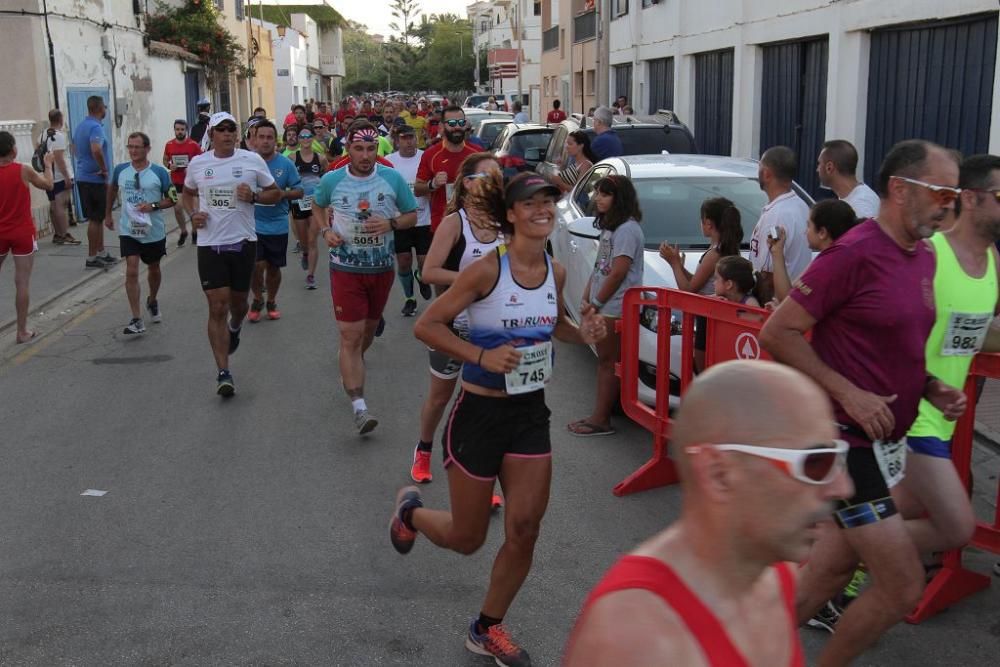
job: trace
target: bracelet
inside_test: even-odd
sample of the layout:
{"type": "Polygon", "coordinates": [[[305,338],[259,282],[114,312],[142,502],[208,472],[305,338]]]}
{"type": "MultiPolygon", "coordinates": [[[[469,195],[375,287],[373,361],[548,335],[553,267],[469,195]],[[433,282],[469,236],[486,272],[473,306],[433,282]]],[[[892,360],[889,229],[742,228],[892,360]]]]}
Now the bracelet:
{"type": "Polygon", "coordinates": [[[481,349],[477,362],[477,366],[481,367],[483,354],[486,352],[485,348],[481,348],[481,349]]]}
{"type": "Polygon", "coordinates": [[[602,309],[606,304],[606,302],[602,302],[595,298],[590,298],[590,302],[598,311],[602,309]]]}

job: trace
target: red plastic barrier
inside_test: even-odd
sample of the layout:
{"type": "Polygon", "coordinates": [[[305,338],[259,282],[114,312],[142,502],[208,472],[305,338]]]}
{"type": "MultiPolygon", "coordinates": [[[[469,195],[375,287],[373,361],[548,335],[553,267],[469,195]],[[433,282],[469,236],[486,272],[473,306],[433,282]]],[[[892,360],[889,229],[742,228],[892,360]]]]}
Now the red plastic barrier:
{"type": "MultiPolygon", "coordinates": [[[[919,623],[968,596],[989,587],[990,577],[964,568],[962,561],[962,548],[945,553],[942,567],[928,585],[918,606],[906,619],[910,623],[919,623]]],[[[1000,379],[1000,354],[981,354],[976,357],[965,390],[969,403],[969,408],[957,424],[952,443],[952,461],[966,489],[971,489],[971,471],[976,405],[976,377],[1000,379]]],[[[998,485],[998,498],[997,511],[992,523],[978,522],[970,546],[1000,555],[1000,485],[998,485]]]]}
{"type": "Polygon", "coordinates": [[[616,326],[621,335],[621,356],[615,370],[621,381],[621,402],[626,415],[653,433],[653,455],[647,462],[615,487],[613,493],[620,496],[671,484],[677,481],[676,470],[666,451],[672,420],[669,414],[669,372],[671,352],[671,311],[683,311],[681,349],[680,389],[682,396],[693,377],[694,317],[699,316],[707,318],[706,341],[706,367],[727,360],[769,358],[761,349],[757,335],[768,314],[765,310],[668,288],[632,288],[625,293],[623,304],[623,316],[616,326]],[[656,308],[658,321],[656,356],[656,404],[652,409],[638,399],[639,344],[641,313],[644,308],[656,308]]]}

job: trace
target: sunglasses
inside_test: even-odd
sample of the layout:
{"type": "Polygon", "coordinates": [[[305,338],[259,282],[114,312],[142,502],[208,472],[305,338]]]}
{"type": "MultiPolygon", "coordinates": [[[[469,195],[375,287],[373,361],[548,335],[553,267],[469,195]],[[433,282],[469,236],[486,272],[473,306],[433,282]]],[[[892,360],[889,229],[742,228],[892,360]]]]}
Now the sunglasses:
{"type": "Polygon", "coordinates": [[[452,128],[457,127],[465,127],[467,123],[466,119],[449,119],[443,122],[447,125],[452,128]]]}
{"type": "Polygon", "coordinates": [[[236,124],[224,123],[215,126],[213,130],[230,133],[235,133],[237,130],[236,124]]]}
{"type": "Polygon", "coordinates": [[[981,189],[975,188],[966,188],[966,190],[976,192],[981,192],[986,194],[991,195],[995,198],[998,203],[1000,203],[1000,190],[981,189]]]}
{"type": "Polygon", "coordinates": [[[844,468],[849,447],[845,440],[833,440],[830,447],[826,443],[810,449],[789,449],[739,444],[715,444],[709,445],[720,451],[735,451],[766,459],[789,476],[804,483],[814,485],[830,484],[844,468]]]}
{"type": "Polygon", "coordinates": [[[464,177],[466,178],[473,179],[488,178],[493,174],[487,172],[479,172],[477,173],[470,174],[464,177]]]}
{"type": "Polygon", "coordinates": [[[944,207],[953,203],[961,193],[961,189],[953,187],[943,186],[931,184],[918,180],[900,176],[891,176],[891,178],[899,180],[909,184],[920,186],[929,190],[936,205],[944,207]]]}

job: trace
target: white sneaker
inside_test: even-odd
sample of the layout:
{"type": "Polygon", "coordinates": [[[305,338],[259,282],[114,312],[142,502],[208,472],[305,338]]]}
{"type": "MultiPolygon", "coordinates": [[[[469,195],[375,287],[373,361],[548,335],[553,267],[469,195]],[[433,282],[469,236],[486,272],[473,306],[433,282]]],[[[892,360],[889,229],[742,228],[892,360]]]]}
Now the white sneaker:
{"type": "Polygon", "coordinates": [[[369,433],[378,425],[378,420],[370,415],[367,410],[359,410],[354,412],[354,424],[361,436],[369,433]]]}
{"type": "Polygon", "coordinates": [[[128,335],[137,335],[145,333],[146,330],[142,318],[133,318],[127,326],[123,329],[123,334],[128,335]]]}

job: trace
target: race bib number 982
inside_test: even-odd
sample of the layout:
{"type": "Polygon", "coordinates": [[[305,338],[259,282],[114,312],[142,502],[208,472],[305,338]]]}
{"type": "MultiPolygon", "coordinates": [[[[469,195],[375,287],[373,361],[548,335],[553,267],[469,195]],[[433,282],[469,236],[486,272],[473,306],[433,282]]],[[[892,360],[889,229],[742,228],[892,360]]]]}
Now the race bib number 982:
{"type": "Polygon", "coordinates": [[[982,347],[993,317],[991,313],[965,313],[953,312],[948,315],[947,327],[942,344],[941,356],[974,356],[982,347]]]}

